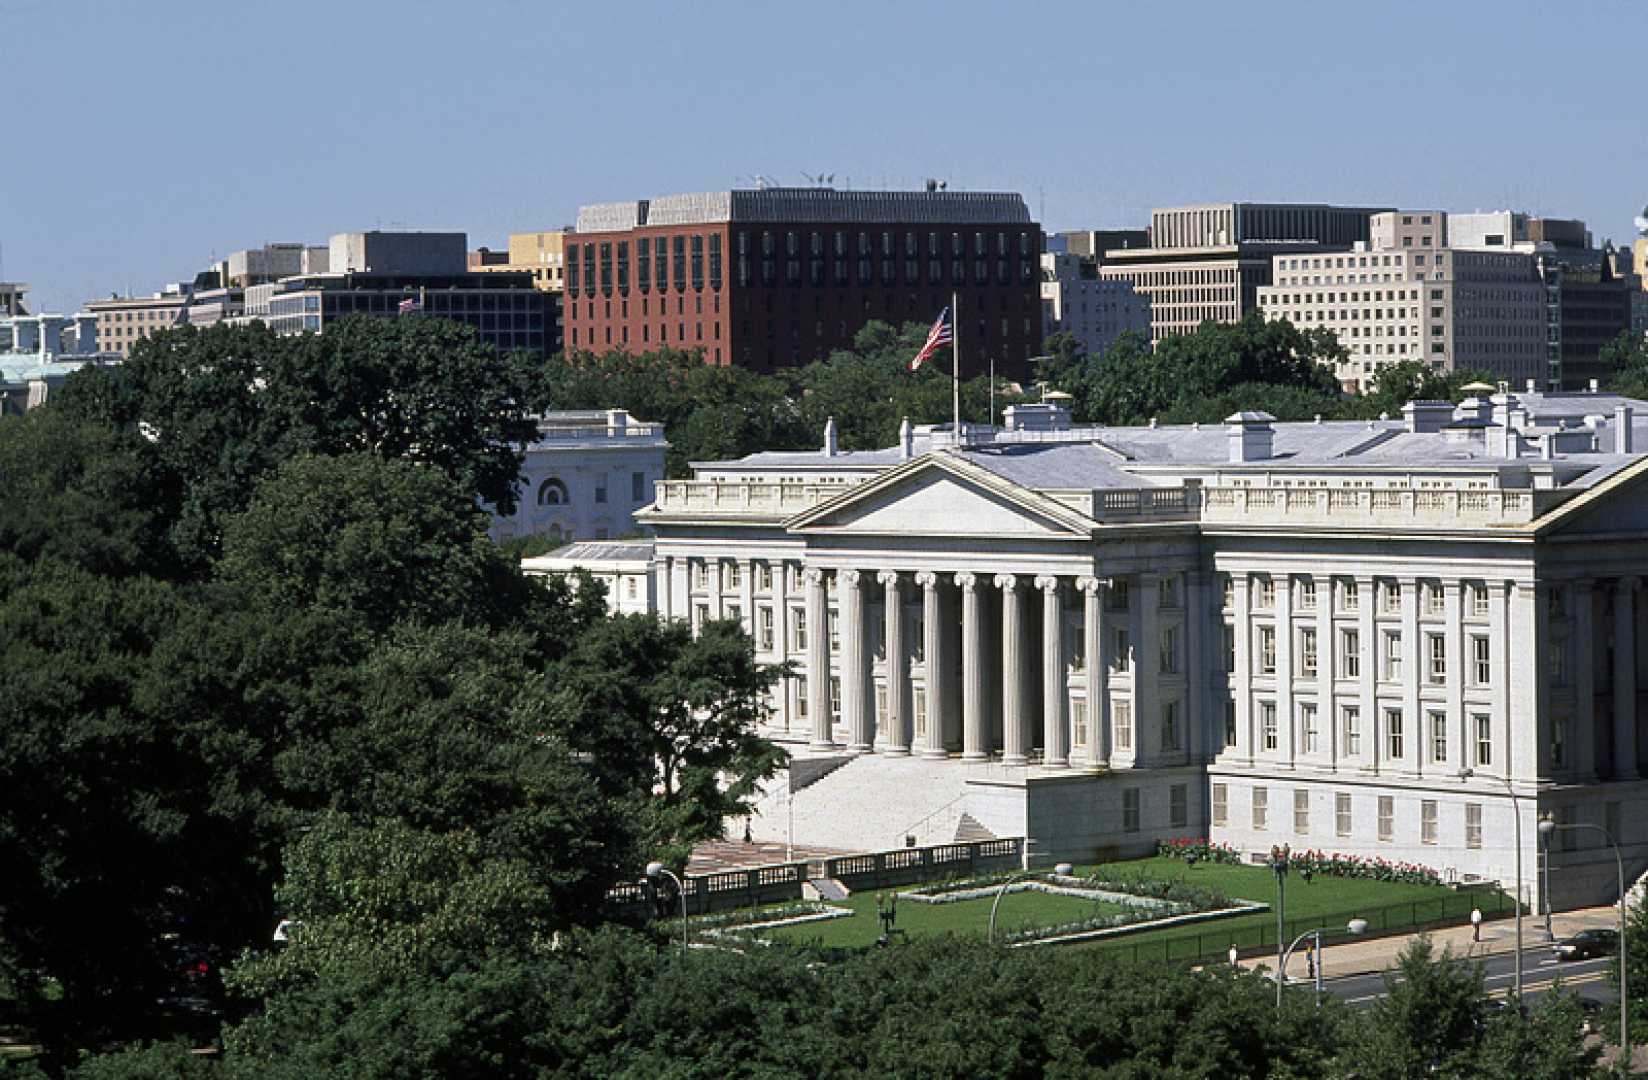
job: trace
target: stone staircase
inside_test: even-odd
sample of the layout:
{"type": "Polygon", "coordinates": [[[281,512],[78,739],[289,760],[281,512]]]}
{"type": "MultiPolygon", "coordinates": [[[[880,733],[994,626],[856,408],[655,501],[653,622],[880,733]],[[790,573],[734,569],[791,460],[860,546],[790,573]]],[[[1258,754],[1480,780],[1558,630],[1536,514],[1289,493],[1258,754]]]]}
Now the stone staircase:
{"type": "Polygon", "coordinates": [[[996,835],[970,815],[964,812],[960,816],[954,839],[958,843],[983,841],[999,839],[996,835]]]}
{"type": "Polygon", "coordinates": [[[954,842],[962,821],[962,804],[968,771],[952,761],[865,754],[851,758],[791,792],[789,771],[776,775],[756,801],[750,832],[757,840],[786,842],[793,821],[794,844],[860,852],[889,850],[906,846],[906,836],[914,836],[917,847],[954,842]]]}

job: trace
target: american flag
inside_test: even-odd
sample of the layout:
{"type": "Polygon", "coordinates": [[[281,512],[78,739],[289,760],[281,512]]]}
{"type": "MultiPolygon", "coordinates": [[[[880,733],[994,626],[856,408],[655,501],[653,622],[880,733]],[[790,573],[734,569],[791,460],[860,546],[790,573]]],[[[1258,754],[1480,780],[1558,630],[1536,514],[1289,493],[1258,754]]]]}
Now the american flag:
{"type": "Polygon", "coordinates": [[[400,302],[398,306],[398,314],[403,316],[409,314],[421,311],[423,306],[421,300],[416,297],[409,297],[400,302]]]}
{"type": "Polygon", "coordinates": [[[950,309],[946,307],[934,323],[922,348],[910,362],[908,366],[909,371],[914,372],[936,352],[940,349],[951,344],[953,332],[950,317],[950,309]]]}

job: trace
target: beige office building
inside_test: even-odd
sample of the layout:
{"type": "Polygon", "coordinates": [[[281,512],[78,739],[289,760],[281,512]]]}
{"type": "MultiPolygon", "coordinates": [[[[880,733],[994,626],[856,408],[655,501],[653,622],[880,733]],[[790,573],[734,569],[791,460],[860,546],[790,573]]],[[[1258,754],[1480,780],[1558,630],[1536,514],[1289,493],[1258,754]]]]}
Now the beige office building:
{"type": "Polygon", "coordinates": [[[509,234],[507,257],[500,261],[477,260],[472,253],[469,269],[474,272],[532,272],[534,286],[542,291],[560,293],[564,291],[564,272],[565,230],[509,234]]]}
{"type": "Polygon", "coordinates": [[[185,321],[183,315],[191,300],[190,294],[175,285],[163,292],[144,297],[128,297],[112,296],[108,299],[88,301],[83,308],[96,317],[96,332],[100,350],[106,353],[115,353],[124,359],[137,341],[185,321]]]}
{"type": "Polygon", "coordinates": [[[1278,256],[1273,260],[1273,284],[1258,289],[1259,305],[1269,319],[1286,319],[1302,329],[1326,329],[1334,333],[1349,354],[1336,373],[1347,392],[1367,390],[1380,367],[1411,360],[1423,361],[1437,370],[1477,369],[1517,383],[1544,378],[1544,287],[1532,256],[1521,253],[1446,249],[1446,213],[1432,211],[1380,213],[1371,220],[1372,243],[1347,252],[1278,256]]]}

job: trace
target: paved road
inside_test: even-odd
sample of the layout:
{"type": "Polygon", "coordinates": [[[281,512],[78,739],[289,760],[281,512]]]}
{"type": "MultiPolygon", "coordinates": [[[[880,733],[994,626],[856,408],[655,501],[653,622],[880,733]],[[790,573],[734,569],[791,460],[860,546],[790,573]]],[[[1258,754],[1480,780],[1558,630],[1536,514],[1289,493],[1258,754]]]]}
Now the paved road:
{"type": "MultiPolygon", "coordinates": [[[[1608,970],[1617,964],[1617,960],[1610,958],[1560,963],[1551,958],[1549,947],[1524,949],[1523,983],[1525,996],[1531,1001],[1550,991],[1559,978],[1564,989],[1607,1003],[1617,1002],[1617,996],[1608,981],[1608,970]]],[[[1387,992],[1383,974],[1367,974],[1329,980],[1324,984],[1327,992],[1356,1008],[1369,1008],[1387,992]]],[[[1485,988],[1491,996],[1504,996],[1514,985],[1514,953],[1502,953],[1481,958],[1485,988]]],[[[1289,986],[1308,990],[1308,985],[1294,979],[1289,986]]]]}

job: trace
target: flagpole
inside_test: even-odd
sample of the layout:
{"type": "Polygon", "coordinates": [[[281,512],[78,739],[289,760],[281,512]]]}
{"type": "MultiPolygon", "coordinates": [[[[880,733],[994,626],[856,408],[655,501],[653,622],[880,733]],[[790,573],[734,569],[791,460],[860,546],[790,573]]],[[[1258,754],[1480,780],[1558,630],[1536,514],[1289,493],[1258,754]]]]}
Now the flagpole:
{"type": "Polygon", "coordinates": [[[958,447],[962,445],[962,434],[960,400],[959,344],[961,321],[959,314],[959,293],[953,291],[951,308],[952,316],[953,382],[953,416],[955,443],[958,447]]]}

